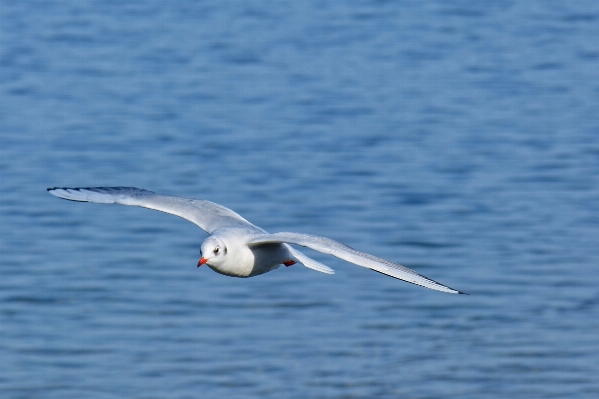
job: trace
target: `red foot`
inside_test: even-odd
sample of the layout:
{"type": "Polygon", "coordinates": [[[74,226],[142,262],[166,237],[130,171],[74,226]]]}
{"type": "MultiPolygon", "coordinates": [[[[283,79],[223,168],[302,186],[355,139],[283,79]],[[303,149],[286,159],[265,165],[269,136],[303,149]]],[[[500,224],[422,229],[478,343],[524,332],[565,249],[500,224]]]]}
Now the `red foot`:
{"type": "Polygon", "coordinates": [[[292,265],[296,264],[296,262],[292,260],[288,260],[282,263],[284,264],[284,265],[288,267],[292,265]]]}

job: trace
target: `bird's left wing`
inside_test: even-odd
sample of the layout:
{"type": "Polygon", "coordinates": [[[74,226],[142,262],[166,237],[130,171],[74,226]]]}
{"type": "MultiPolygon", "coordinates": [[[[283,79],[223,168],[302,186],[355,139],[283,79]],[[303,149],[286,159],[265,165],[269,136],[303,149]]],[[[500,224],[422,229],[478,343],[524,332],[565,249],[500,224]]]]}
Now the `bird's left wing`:
{"type": "Polygon", "coordinates": [[[337,241],[324,237],[306,234],[286,232],[271,234],[259,234],[252,237],[248,243],[249,247],[272,243],[283,243],[294,244],[310,248],[323,253],[330,254],[344,260],[411,283],[435,290],[451,293],[459,294],[463,294],[463,292],[458,291],[419,274],[408,268],[381,258],[355,250],[337,241]]]}
{"type": "Polygon", "coordinates": [[[152,209],[175,215],[190,221],[209,233],[221,227],[237,226],[242,225],[246,227],[250,226],[260,230],[233,211],[221,205],[200,199],[196,199],[163,195],[150,191],[133,187],[95,187],[93,188],[48,188],[49,193],[57,197],[72,201],[130,205],[152,209]]]}

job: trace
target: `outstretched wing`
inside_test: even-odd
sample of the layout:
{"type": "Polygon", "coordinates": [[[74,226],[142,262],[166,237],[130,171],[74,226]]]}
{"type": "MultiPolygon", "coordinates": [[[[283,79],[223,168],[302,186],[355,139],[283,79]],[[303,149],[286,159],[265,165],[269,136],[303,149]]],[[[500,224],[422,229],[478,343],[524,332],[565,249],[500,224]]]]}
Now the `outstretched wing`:
{"type": "Polygon", "coordinates": [[[307,247],[323,253],[330,254],[344,260],[411,283],[432,289],[445,292],[459,294],[464,293],[453,289],[421,275],[410,269],[400,265],[372,255],[357,251],[339,242],[323,237],[305,234],[286,232],[271,234],[260,234],[255,236],[249,241],[248,245],[253,246],[271,243],[283,243],[294,244],[307,247]]]}
{"type": "Polygon", "coordinates": [[[171,196],[160,195],[151,191],[130,187],[98,187],[94,188],[48,188],[49,193],[57,197],[74,201],[113,204],[134,205],[175,215],[190,221],[209,233],[219,228],[240,225],[246,227],[250,226],[260,230],[232,210],[218,204],[203,200],[171,196]]]}

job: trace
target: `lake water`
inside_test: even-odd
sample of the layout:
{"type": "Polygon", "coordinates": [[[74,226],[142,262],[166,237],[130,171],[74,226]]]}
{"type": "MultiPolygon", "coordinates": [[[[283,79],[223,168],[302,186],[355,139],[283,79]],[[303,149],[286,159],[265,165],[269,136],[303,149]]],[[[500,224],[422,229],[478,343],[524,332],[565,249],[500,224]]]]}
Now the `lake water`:
{"type": "Polygon", "coordinates": [[[376,1],[321,2],[211,1],[195,2],[1,1],[0,124],[0,398],[599,398],[599,4],[595,1],[560,2],[376,1]],[[338,271],[333,277],[297,265],[250,279],[229,278],[196,266],[205,233],[187,221],[146,209],[66,202],[47,195],[46,186],[135,186],[163,193],[207,199],[229,207],[268,231],[297,231],[328,236],[363,251],[396,261],[470,295],[451,295],[417,287],[309,250],[305,252],[338,271]]]}

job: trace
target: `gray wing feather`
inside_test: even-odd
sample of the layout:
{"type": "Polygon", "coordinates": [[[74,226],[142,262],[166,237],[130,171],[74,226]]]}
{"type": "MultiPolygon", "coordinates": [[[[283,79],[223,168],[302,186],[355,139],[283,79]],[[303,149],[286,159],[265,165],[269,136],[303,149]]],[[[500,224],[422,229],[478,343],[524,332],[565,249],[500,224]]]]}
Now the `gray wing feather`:
{"type": "Polygon", "coordinates": [[[151,191],[130,187],[97,187],[93,188],[48,188],[49,193],[57,197],[74,201],[138,206],[175,215],[190,221],[209,233],[221,227],[237,226],[252,227],[260,230],[232,210],[218,204],[203,200],[171,196],[161,195],[151,191]]]}
{"type": "Polygon", "coordinates": [[[299,233],[283,232],[272,234],[260,234],[253,237],[248,244],[250,246],[272,243],[285,243],[294,244],[307,247],[323,253],[330,254],[344,260],[411,283],[436,290],[451,293],[462,293],[419,274],[412,270],[403,266],[375,256],[354,250],[354,249],[334,240],[323,237],[299,233]]]}

